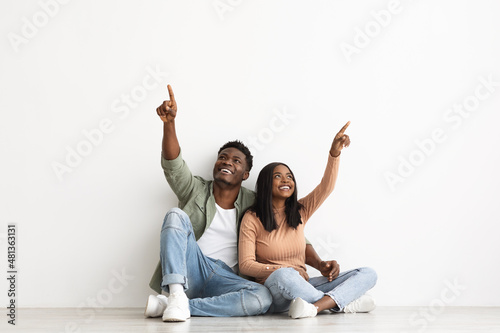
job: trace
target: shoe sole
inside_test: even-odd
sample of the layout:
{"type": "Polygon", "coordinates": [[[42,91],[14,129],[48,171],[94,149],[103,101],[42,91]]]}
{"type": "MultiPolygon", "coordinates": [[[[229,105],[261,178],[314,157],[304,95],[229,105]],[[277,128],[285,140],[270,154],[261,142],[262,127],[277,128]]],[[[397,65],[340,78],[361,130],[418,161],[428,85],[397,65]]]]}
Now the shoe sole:
{"type": "Polygon", "coordinates": [[[148,298],[146,306],[144,313],[144,316],[147,317],[153,317],[153,315],[152,310],[149,309],[149,305],[152,297],[156,297],[152,295],[151,294],[148,298]]]}
{"type": "Polygon", "coordinates": [[[165,322],[184,322],[191,317],[179,316],[174,315],[170,315],[168,316],[163,316],[162,319],[165,322]]]}
{"type": "Polygon", "coordinates": [[[188,319],[190,318],[185,319],[173,318],[167,318],[162,320],[165,322],[184,322],[188,319]]]}
{"type": "Polygon", "coordinates": [[[189,316],[187,316],[184,314],[174,310],[175,311],[171,311],[171,313],[163,314],[162,319],[165,322],[183,322],[190,318],[190,314],[189,316]]]}

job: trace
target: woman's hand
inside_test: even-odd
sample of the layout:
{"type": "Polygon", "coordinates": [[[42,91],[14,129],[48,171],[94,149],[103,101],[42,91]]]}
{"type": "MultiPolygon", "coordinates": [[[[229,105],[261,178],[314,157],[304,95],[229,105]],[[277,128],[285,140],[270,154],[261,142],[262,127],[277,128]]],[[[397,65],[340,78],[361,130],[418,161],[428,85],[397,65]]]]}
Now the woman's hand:
{"type": "Polygon", "coordinates": [[[340,267],[338,263],[334,260],[329,260],[331,261],[321,261],[320,265],[319,266],[319,270],[324,277],[327,277],[329,282],[333,281],[334,278],[335,280],[338,276],[340,271],[340,267]]]}
{"type": "Polygon", "coordinates": [[[177,111],[177,107],[172,88],[169,84],[167,87],[168,88],[169,96],[170,100],[165,101],[156,109],[157,113],[161,120],[165,123],[169,123],[173,121],[175,119],[177,111]]]}
{"type": "Polygon", "coordinates": [[[333,157],[337,157],[340,155],[341,151],[344,147],[348,147],[350,144],[350,140],[348,135],[344,134],[345,131],[350,124],[349,120],[343,127],[336,135],[332,143],[330,151],[330,155],[333,157]]]}

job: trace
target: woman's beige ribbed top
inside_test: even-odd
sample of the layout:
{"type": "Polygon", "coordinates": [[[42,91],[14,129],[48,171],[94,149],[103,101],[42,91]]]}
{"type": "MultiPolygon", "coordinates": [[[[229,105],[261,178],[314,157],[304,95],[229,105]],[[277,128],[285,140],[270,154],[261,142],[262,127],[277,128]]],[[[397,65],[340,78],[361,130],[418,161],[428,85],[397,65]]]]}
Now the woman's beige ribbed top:
{"type": "Polygon", "coordinates": [[[338,173],[339,163],[339,157],[334,158],[328,153],[328,163],[323,177],[319,185],[307,196],[298,201],[305,207],[300,210],[302,222],[295,230],[286,223],[285,207],[275,210],[275,217],[277,224],[277,228],[271,232],[266,231],[261,222],[253,212],[246,212],[241,223],[239,239],[239,268],[241,273],[256,278],[256,281],[263,284],[270,274],[281,267],[291,267],[295,269],[307,280],[309,279],[305,268],[305,251],[306,245],[304,233],[304,227],[310,217],[333,191],[338,173]]]}

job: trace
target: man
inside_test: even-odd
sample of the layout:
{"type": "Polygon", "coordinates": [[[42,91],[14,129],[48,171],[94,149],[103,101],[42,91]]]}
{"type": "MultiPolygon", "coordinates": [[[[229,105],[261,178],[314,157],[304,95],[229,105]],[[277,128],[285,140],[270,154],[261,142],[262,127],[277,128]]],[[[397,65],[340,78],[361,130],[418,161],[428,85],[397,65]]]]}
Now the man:
{"type": "MultiPolygon", "coordinates": [[[[246,316],[263,314],[267,311],[273,300],[266,287],[243,278],[237,275],[237,240],[240,220],[246,209],[254,203],[255,193],[240,185],[249,177],[253,158],[248,148],[238,141],[229,142],[220,148],[213,170],[213,181],[208,181],[200,177],[193,176],[182,157],[175,129],[175,121],[177,106],[172,88],[168,85],[170,99],[157,108],[157,113],[164,125],[161,160],[166,179],[179,200],[179,207],[169,211],[164,220],[161,233],[160,261],[150,283],[151,288],[161,294],[162,290],[169,293],[168,299],[162,295],[149,297],[145,312],[148,317],[162,317],[164,321],[184,321],[192,315],[199,316],[246,316]]],[[[335,278],[339,272],[338,264],[334,261],[323,262],[309,244],[306,249],[307,264],[319,269],[324,276],[335,278]]]]}

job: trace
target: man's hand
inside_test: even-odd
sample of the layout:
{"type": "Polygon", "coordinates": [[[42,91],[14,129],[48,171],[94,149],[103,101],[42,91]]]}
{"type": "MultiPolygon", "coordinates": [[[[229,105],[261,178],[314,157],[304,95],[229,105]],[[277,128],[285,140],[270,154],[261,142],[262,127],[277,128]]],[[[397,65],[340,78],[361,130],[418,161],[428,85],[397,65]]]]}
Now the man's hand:
{"type": "Polygon", "coordinates": [[[166,123],[172,122],[175,119],[177,111],[177,107],[172,88],[169,84],[167,87],[168,88],[169,96],[170,100],[167,100],[162,103],[156,110],[158,115],[163,122],[166,123]]]}
{"type": "Polygon", "coordinates": [[[336,135],[332,143],[330,151],[330,155],[333,157],[337,157],[340,155],[341,151],[344,147],[348,147],[350,144],[350,140],[348,135],[344,134],[345,131],[350,124],[349,120],[343,127],[336,135]]]}
{"type": "Polygon", "coordinates": [[[334,260],[330,260],[332,261],[321,261],[319,268],[319,270],[324,277],[327,277],[329,282],[338,277],[340,271],[340,267],[338,263],[334,260]]]}
{"type": "Polygon", "coordinates": [[[179,156],[180,152],[180,148],[175,129],[175,119],[177,111],[177,106],[172,88],[170,85],[167,86],[168,90],[170,99],[163,102],[156,110],[158,115],[163,122],[162,154],[165,159],[169,160],[173,160],[179,156]]]}

